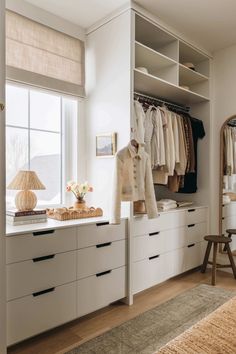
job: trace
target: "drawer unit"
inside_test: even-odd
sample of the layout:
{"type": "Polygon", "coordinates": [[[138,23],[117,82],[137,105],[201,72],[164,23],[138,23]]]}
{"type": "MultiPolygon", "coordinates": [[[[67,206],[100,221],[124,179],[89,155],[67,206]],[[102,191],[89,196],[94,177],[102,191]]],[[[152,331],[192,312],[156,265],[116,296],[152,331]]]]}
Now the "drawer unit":
{"type": "Polygon", "coordinates": [[[236,216],[236,202],[231,202],[222,206],[222,216],[225,217],[232,216],[236,216]]]}
{"type": "Polygon", "coordinates": [[[204,236],[205,236],[207,232],[207,226],[206,222],[200,222],[202,223],[188,224],[185,228],[186,237],[185,240],[185,246],[191,243],[204,241],[204,236]]]}
{"type": "Polygon", "coordinates": [[[139,292],[155,285],[163,281],[168,278],[168,273],[164,267],[166,255],[156,255],[137,262],[133,263],[133,289],[135,294],[139,292]]]}
{"type": "Polygon", "coordinates": [[[147,219],[147,217],[138,217],[134,218],[134,227],[133,225],[134,232],[134,236],[138,236],[150,233],[158,232],[162,230],[177,228],[185,225],[186,224],[185,217],[185,213],[184,211],[181,211],[177,212],[173,212],[163,213],[159,214],[158,218],[152,219],[147,219]]]}
{"type": "Polygon", "coordinates": [[[76,279],[76,251],[69,251],[69,252],[53,255],[48,255],[30,260],[17,263],[9,264],[7,266],[7,300],[10,300],[28,295],[45,289],[54,287],[77,280],[76,279]]]}
{"type": "Polygon", "coordinates": [[[186,247],[185,248],[185,271],[187,271],[194,268],[199,266],[202,264],[204,256],[204,246],[206,246],[206,242],[201,242],[197,243],[194,243],[190,244],[186,247]]]}
{"type": "Polygon", "coordinates": [[[11,345],[25,339],[72,320],[76,318],[76,282],[68,284],[52,289],[47,289],[47,291],[24,297],[7,303],[7,341],[8,345],[11,345]]]}
{"type": "Polygon", "coordinates": [[[207,208],[190,208],[187,210],[185,210],[185,221],[186,221],[185,225],[200,223],[208,221],[207,220],[208,214],[207,216],[208,210],[207,208]]]}
{"type": "Polygon", "coordinates": [[[127,237],[126,226],[126,220],[121,220],[121,224],[117,225],[110,225],[109,222],[101,222],[93,224],[77,227],[78,248],[83,248],[96,245],[100,243],[104,243],[124,239],[127,237]]]}
{"type": "Polygon", "coordinates": [[[102,273],[98,273],[97,275],[82,279],[77,282],[77,308],[78,310],[77,317],[79,317],[94,311],[98,309],[108,305],[108,304],[125,297],[127,295],[126,274],[126,267],[122,267],[117,269],[112,270],[108,270],[102,273]]]}
{"type": "Polygon", "coordinates": [[[6,237],[6,254],[7,264],[35,258],[44,256],[46,254],[55,254],[72,250],[76,250],[76,228],[71,228],[41,231],[32,233],[6,237]]]}
{"type": "Polygon", "coordinates": [[[202,223],[198,224],[190,224],[190,225],[174,229],[160,231],[147,234],[147,235],[135,237],[134,240],[134,262],[142,259],[147,258],[156,254],[160,254],[168,252],[185,246],[193,242],[198,242],[202,241],[204,236],[206,232],[206,223],[202,223]]]}
{"type": "Polygon", "coordinates": [[[112,269],[120,267],[126,265],[126,240],[122,240],[118,241],[110,242],[100,244],[90,247],[77,250],[77,278],[79,279],[87,277],[104,271],[108,269],[112,269]]]}

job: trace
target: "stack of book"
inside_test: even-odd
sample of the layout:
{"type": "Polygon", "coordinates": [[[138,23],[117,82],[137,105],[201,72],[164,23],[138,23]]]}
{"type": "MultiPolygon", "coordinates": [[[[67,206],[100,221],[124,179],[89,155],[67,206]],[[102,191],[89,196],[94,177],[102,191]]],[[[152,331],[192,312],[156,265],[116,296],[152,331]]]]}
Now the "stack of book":
{"type": "Polygon", "coordinates": [[[47,221],[47,217],[46,210],[44,209],[34,209],[36,210],[28,211],[27,211],[7,210],[6,215],[6,221],[8,224],[16,226],[17,225],[21,225],[35,223],[40,223],[45,222],[47,221]]]}

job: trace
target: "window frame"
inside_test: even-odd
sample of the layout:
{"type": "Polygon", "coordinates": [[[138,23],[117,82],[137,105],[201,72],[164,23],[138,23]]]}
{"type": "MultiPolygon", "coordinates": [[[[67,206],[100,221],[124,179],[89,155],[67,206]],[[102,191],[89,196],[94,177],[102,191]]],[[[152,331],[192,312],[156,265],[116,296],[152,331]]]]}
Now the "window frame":
{"type": "MultiPolygon", "coordinates": [[[[37,204],[37,208],[54,208],[73,203],[73,199],[70,193],[66,193],[66,184],[70,179],[77,180],[79,178],[83,178],[84,173],[78,172],[85,169],[83,168],[78,168],[81,164],[85,164],[85,160],[81,158],[84,154],[84,145],[81,139],[84,135],[80,128],[83,126],[84,106],[84,99],[80,97],[62,93],[57,91],[46,89],[40,87],[11,80],[6,80],[6,85],[10,85],[23,88],[28,90],[28,104],[30,107],[30,90],[34,90],[39,92],[51,94],[60,98],[60,127],[61,131],[57,133],[60,135],[60,155],[61,153],[60,162],[61,169],[60,174],[60,204],[37,204]],[[63,99],[68,99],[75,100],[77,104],[77,116],[73,127],[70,122],[63,117],[64,111],[63,99]],[[68,140],[72,142],[72,145],[68,144],[68,140]],[[75,167],[71,166],[75,163],[75,167]],[[73,149],[73,156],[71,153],[73,149]]],[[[30,136],[29,132],[32,130],[41,132],[56,133],[56,132],[45,129],[31,128],[29,123],[30,117],[30,112],[28,115],[28,127],[18,127],[14,125],[8,124],[6,119],[5,127],[24,129],[28,131],[28,168],[30,169],[30,136]]]]}

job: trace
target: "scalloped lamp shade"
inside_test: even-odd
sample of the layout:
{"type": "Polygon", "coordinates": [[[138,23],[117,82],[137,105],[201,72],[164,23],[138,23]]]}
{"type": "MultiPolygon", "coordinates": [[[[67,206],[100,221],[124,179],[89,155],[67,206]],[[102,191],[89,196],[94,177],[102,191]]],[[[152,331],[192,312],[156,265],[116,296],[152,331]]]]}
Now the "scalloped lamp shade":
{"type": "Polygon", "coordinates": [[[16,208],[20,211],[30,211],[34,209],[36,207],[37,203],[37,198],[35,194],[32,190],[44,190],[45,186],[42,184],[37,175],[34,171],[19,171],[13,180],[8,186],[7,189],[12,190],[21,190],[17,194],[15,198],[15,200],[16,208]]]}

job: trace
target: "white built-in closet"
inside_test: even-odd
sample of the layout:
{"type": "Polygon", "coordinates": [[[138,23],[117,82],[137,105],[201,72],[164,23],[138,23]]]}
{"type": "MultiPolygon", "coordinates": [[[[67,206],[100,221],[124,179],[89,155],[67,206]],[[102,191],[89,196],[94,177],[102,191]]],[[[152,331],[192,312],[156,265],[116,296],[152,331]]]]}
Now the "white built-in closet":
{"type": "Polygon", "coordinates": [[[88,101],[87,108],[87,166],[88,180],[94,185],[93,202],[102,206],[107,214],[110,209],[110,197],[113,167],[113,159],[95,159],[95,135],[104,132],[118,132],[118,150],[127,145],[132,136],[133,95],[136,92],[178,103],[191,108],[190,112],[192,116],[203,120],[206,136],[198,145],[198,192],[190,195],[186,194],[177,195],[168,191],[166,187],[157,187],[156,192],[158,199],[165,197],[182,200],[192,200],[200,209],[190,209],[183,212],[170,213],[166,216],[162,215],[154,221],[148,221],[145,217],[141,218],[134,217],[132,204],[122,202],[123,212],[129,219],[128,259],[128,289],[129,303],[133,302],[133,294],[177,274],[200,265],[204,248],[203,235],[207,232],[208,216],[210,171],[209,166],[211,106],[210,101],[210,73],[211,61],[210,56],[159,25],[151,15],[140,8],[136,8],[122,13],[97,27],[92,29],[87,36],[86,72],[88,101]],[[165,245],[162,249],[159,243],[161,230],[167,232],[166,237],[170,244],[176,242],[175,248],[165,245]],[[142,243],[140,237],[144,237],[149,236],[159,235],[159,239],[156,243],[157,251],[153,254],[149,249],[155,247],[154,237],[149,243],[150,237],[146,237],[147,242],[142,243]],[[187,61],[195,64],[195,71],[183,66],[187,61]],[[156,274],[156,269],[168,269],[162,274],[156,274]],[[168,262],[174,264],[175,270],[167,268],[168,262]],[[148,68],[148,73],[139,70],[138,66],[148,68]],[[140,249],[146,244],[146,251],[139,255],[140,249]],[[177,237],[168,236],[170,232],[177,237]],[[189,89],[181,88],[188,85],[189,89]]]}

